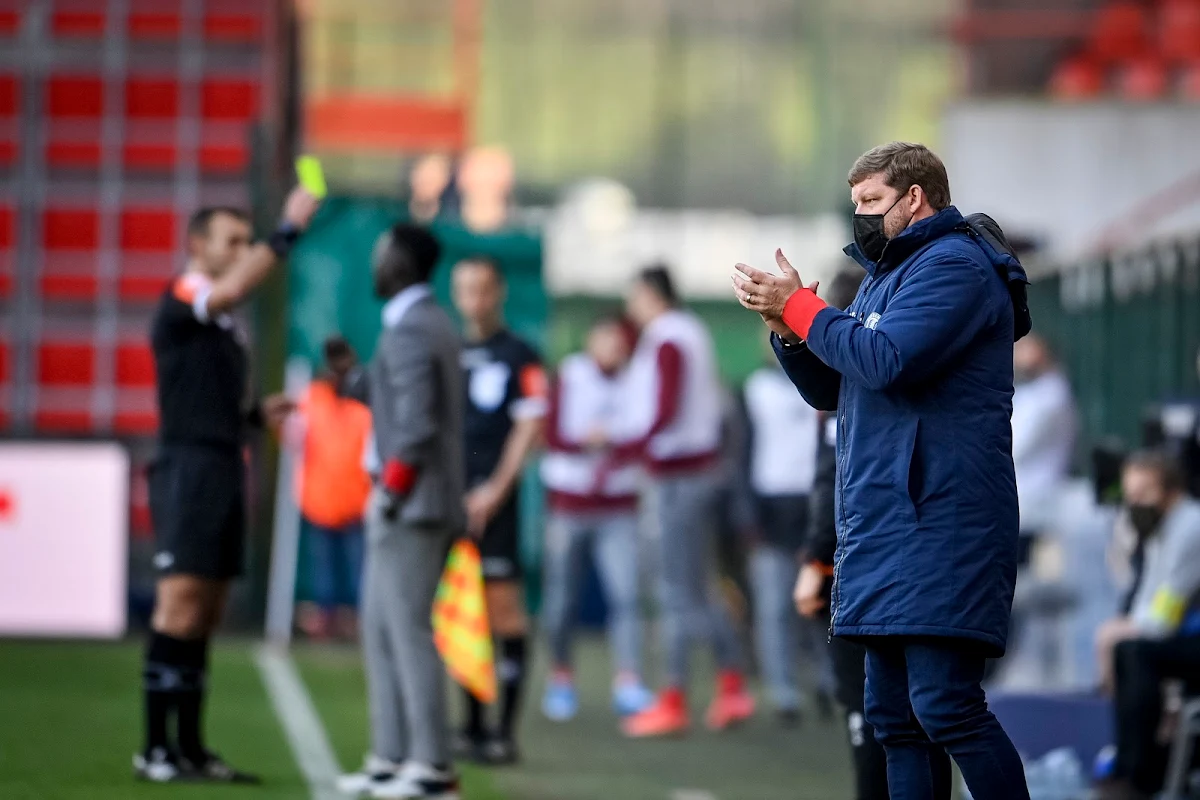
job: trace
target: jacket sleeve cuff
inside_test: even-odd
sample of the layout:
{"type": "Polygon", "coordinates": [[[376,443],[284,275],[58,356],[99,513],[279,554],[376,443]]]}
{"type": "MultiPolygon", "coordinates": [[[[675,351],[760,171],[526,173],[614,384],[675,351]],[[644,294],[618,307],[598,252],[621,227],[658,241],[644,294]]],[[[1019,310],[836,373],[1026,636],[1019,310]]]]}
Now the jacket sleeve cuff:
{"type": "Polygon", "coordinates": [[[381,485],[390,492],[400,495],[407,495],[415,483],[417,474],[414,467],[397,459],[391,459],[384,466],[381,476],[381,485]]]}
{"type": "Polygon", "coordinates": [[[815,292],[808,289],[800,289],[791,296],[785,305],[782,316],[783,322],[795,333],[803,339],[807,339],[813,320],[820,311],[827,307],[826,303],[817,296],[815,292]]]}

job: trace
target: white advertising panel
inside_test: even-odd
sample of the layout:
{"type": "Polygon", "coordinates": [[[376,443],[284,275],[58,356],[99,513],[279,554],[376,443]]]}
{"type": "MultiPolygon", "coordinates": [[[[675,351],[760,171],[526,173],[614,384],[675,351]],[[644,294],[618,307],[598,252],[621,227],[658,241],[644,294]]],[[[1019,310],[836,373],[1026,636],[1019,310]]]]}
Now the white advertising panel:
{"type": "Polygon", "coordinates": [[[114,443],[0,443],[0,635],[84,637],[116,637],[122,635],[126,626],[129,460],[126,450],[114,443]]]}

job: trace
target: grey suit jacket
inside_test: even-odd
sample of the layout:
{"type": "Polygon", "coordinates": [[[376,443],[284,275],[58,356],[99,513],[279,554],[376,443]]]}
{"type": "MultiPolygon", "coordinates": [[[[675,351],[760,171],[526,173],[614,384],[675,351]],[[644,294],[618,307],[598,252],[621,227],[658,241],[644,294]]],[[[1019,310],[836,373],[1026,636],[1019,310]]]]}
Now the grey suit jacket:
{"type": "Polygon", "coordinates": [[[401,507],[398,520],[406,525],[446,527],[456,534],[465,529],[464,405],[459,335],[447,313],[430,296],[417,301],[396,325],[382,329],[370,367],[370,401],[378,453],[383,463],[395,458],[417,469],[416,483],[401,507]]]}

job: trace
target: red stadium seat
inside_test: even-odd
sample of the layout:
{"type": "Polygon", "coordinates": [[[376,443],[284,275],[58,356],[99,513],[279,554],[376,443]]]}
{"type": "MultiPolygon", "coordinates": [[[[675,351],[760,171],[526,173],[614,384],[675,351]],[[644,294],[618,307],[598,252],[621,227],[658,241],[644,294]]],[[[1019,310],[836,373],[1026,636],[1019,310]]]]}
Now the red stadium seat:
{"type": "Polygon", "coordinates": [[[1156,58],[1143,58],[1118,67],[1116,75],[1116,87],[1118,96],[1128,101],[1143,102],[1158,100],[1164,96],[1168,87],[1168,72],[1164,64],[1156,58]]]}
{"type": "Polygon", "coordinates": [[[259,43],[263,40],[266,3],[261,0],[207,0],[203,22],[204,37],[209,41],[218,42],[253,44],[259,43]]]}
{"type": "Polygon", "coordinates": [[[1086,56],[1078,56],[1062,61],[1057,65],[1049,83],[1050,94],[1059,100],[1083,100],[1095,98],[1104,90],[1104,72],[1096,63],[1086,56]]]}
{"type": "Polygon", "coordinates": [[[182,27],[181,11],[178,0],[131,0],[128,15],[128,34],[132,40],[173,40],[179,37],[182,27]]]}
{"type": "Polygon", "coordinates": [[[7,250],[13,248],[15,244],[15,216],[14,211],[11,207],[5,206],[0,206],[0,250],[7,250]]]}
{"type": "Polygon", "coordinates": [[[93,432],[93,418],[90,410],[80,409],[39,408],[35,414],[34,425],[38,433],[55,434],[85,434],[93,432]]]}
{"type": "Polygon", "coordinates": [[[99,290],[99,280],[93,272],[46,271],[39,277],[39,285],[41,293],[47,299],[72,302],[91,302],[97,298],[99,290]]]}
{"type": "Polygon", "coordinates": [[[42,295],[51,299],[69,301],[90,301],[96,297],[98,286],[92,254],[99,242],[99,216],[94,208],[51,207],[44,210],[42,226],[45,261],[39,280],[42,295]]]}
{"type": "Polygon", "coordinates": [[[113,432],[128,436],[151,436],[158,432],[159,422],[157,412],[147,410],[145,411],[119,411],[114,414],[113,425],[113,432]]]}
{"type": "Polygon", "coordinates": [[[45,155],[46,161],[52,167],[71,170],[93,170],[99,167],[102,157],[102,149],[99,141],[76,141],[52,139],[46,143],[45,155]]]}
{"type": "Polygon", "coordinates": [[[257,14],[210,14],[205,15],[204,24],[204,32],[205,38],[211,41],[254,43],[262,39],[263,31],[263,24],[261,16],[257,14]]]}
{"type": "Polygon", "coordinates": [[[39,384],[47,386],[90,386],[95,381],[95,348],[90,341],[43,341],[39,346],[37,352],[37,374],[39,384]]]}
{"type": "Polygon", "coordinates": [[[104,108],[104,85],[102,80],[94,75],[55,74],[46,81],[46,110],[49,117],[49,136],[45,148],[45,159],[51,167],[73,170],[85,169],[94,170],[99,166],[102,155],[99,124],[104,108]]]}
{"type": "Polygon", "coordinates": [[[245,144],[202,144],[199,153],[199,165],[202,172],[209,174],[240,174],[245,172],[249,164],[249,150],[245,144]]]}
{"type": "Polygon", "coordinates": [[[173,212],[154,208],[125,208],[120,214],[120,246],[123,251],[148,252],[172,252],[175,248],[175,216],[173,212]]]}
{"type": "Polygon", "coordinates": [[[207,120],[245,121],[257,116],[259,87],[257,82],[249,79],[231,78],[208,78],[201,83],[201,116],[207,120]]]}
{"type": "Polygon", "coordinates": [[[1157,48],[1162,57],[1173,63],[1188,63],[1200,60],[1200,0],[1165,0],[1160,7],[1157,26],[1158,30],[1157,48]]]}
{"type": "Polygon", "coordinates": [[[113,433],[129,436],[146,436],[156,434],[158,427],[158,418],[155,393],[153,387],[139,387],[130,389],[119,389],[117,393],[117,402],[113,420],[113,433]]]}
{"type": "Polygon", "coordinates": [[[5,206],[0,206],[0,298],[11,296],[13,289],[13,277],[12,273],[13,253],[15,246],[15,222],[13,209],[5,206]]]}
{"type": "Polygon", "coordinates": [[[122,147],[122,162],[127,170],[138,172],[168,173],[174,170],[178,159],[178,153],[176,141],[176,124],[174,119],[151,119],[127,120],[122,147]]]}
{"type": "Polygon", "coordinates": [[[104,100],[104,84],[100,78],[92,75],[54,75],[46,81],[46,111],[50,117],[65,118],[98,118],[103,114],[104,100]]]}
{"type": "Polygon", "coordinates": [[[119,277],[119,296],[124,300],[136,303],[152,303],[158,301],[170,282],[170,276],[149,274],[124,274],[119,277]]]}
{"type": "Polygon", "coordinates": [[[155,370],[153,354],[148,343],[143,341],[118,343],[115,355],[115,374],[117,386],[128,387],[153,387],[155,382],[155,370]]]}
{"type": "Polygon", "coordinates": [[[125,90],[125,98],[126,116],[131,119],[174,119],[179,113],[179,84],[177,79],[170,77],[158,77],[138,76],[127,79],[125,90]]]}
{"type": "Polygon", "coordinates": [[[12,117],[18,115],[20,102],[20,85],[17,77],[13,75],[0,75],[0,117],[12,117]]]}
{"type": "MultiPolygon", "coordinates": [[[[0,138],[0,167],[9,167],[16,163],[18,151],[15,139],[7,138],[0,138]]],[[[0,136],[4,136],[1,132],[0,136]]]]}
{"type": "Polygon", "coordinates": [[[6,341],[0,340],[0,384],[6,383],[9,379],[10,375],[10,369],[9,365],[10,361],[9,346],[6,341]]]}
{"type": "Polygon", "coordinates": [[[45,209],[42,222],[43,244],[47,251],[62,250],[74,251],[95,249],[98,245],[99,229],[99,219],[97,211],[93,208],[67,207],[53,207],[45,209]]]}
{"type": "Polygon", "coordinates": [[[173,142],[136,142],[128,141],[122,145],[122,160],[126,169],[131,171],[152,172],[168,172],[174,169],[177,161],[177,151],[173,142]]]}
{"type": "Polygon", "coordinates": [[[1150,44],[1147,35],[1149,21],[1144,7],[1139,3],[1120,0],[1104,5],[1095,15],[1089,37],[1089,46],[1091,53],[1103,62],[1109,63],[1136,58],[1146,53],[1150,44]]]}
{"type": "Polygon", "coordinates": [[[102,38],[105,33],[106,18],[104,13],[105,3],[89,2],[89,0],[56,0],[51,18],[51,31],[55,37],[68,38],[102,38]]]}
{"type": "Polygon", "coordinates": [[[146,12],[131,12],[128,19],[128,32],[131,39],[140,40],[168,40],[178,38],[182,25],[179,13],[159,13],[148,11],[146,12]]]}
{"type": "Polygon", "coordinates": [[[8,7],[0,7],[0,36],[7,37],[14,37],[19,33],[21,18],[19,11],[14,8],[8,7]]]}

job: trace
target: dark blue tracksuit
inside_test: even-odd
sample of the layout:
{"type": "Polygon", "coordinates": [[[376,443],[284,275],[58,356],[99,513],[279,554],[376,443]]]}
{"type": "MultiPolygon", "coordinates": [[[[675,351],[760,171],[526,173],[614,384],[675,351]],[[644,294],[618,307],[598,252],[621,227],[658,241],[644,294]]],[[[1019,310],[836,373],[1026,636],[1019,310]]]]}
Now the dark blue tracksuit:
{"type": "Polygon", "coordinates": [[[964,219],[953,206],[915,224],[890,241],[879,263],[868,261],[854,244],[846,250],[869,274],[847,312],[828,307],[815,314],[805,342],[793,348],[774,342],[781,365],[806,399],[818,409],[838,411],[836,507],[838,539],[831,609],[833,635],[859,640],[867,649],[866,716],[888,756],[889,782],[893,800],[927,800],[932,794],[928,757],[931,740],[956,760],[976,800],[1019,800],[1028,796],[1019,757],[988,707],[980,684],[986,659],[1004,653],[1015,578],[1018,515],[1011,447],[1013,308],[1007,286],[987,254],[963,231],[964,219]]]}

